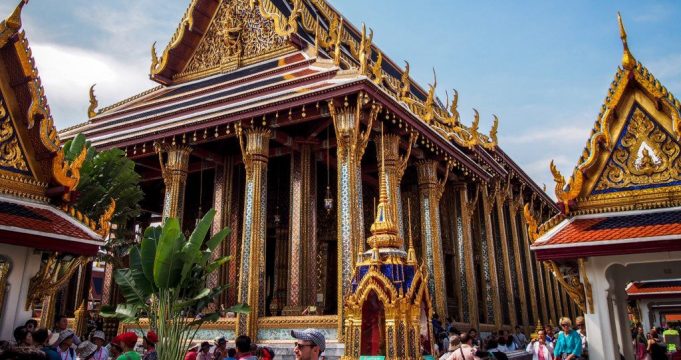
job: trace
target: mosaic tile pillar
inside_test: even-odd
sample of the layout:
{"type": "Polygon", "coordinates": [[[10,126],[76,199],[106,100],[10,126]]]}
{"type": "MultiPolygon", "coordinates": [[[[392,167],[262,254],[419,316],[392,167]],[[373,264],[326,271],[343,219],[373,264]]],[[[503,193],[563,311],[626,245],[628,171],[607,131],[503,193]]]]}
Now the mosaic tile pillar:
{"type": "Polygon", "coordinates": [[[546,298],[548,305],[548,323],[553,323],[555,326],[557,319],[557,309],[555,303],[554,293],[552,283],[552,275],[548,267],[544,262],[542,267],[544,274],[545,288],[546,294],[546,298]]]}
{"type": "MultiPolygon", "coordinates": [[[[517,277],[517,282],[515,291],[518,291],[520,303],[515,305],[521,307],[521,315],[522,319],[516,319],[517,323],[529,324],[528,311],[527,296],[525,288],[525,281],[528,281],[527,271],[522,261],[523,257],[521,253],[520,245],[515,224],[513,214],[509,217],[511,220],[511,234],[506,235],[511,237],[511,242],[513,245],[515,264],[511,264],[511,266],[515,266],[517,277]]],[[[501,208],[503,206],[508,206],[508,204],[498,206],[501,208]]],[[[506,210],[510,212],[510,208],[506,210]]]]}
{"type": "Polygon", "coordinates": [[[489,272],[489,279],[491,286],[488,290],[487,298],[492,300],[493,313],[488,315],[488,322],[493,323],[499,327],[501,324],[501,300],[498,295],[498,278],[495,251],[498,250],[494,248],[493,229],[491,215],[493,207],[494,196],[489,196],[487,186],[481,186],[483,205],[483,213],[485,232],[486,238],[481,240],[486,241],[487,247],[487,256],[489,272]]]}
{"type": "Polygon", "coordinates": [[[236,335],[247,335],[255,341],[257,334],[257,318],[265,312],[264,292],[265,276],[265,266],[264,262],[265,252],[264,246],[266,231],[267,176],[270,130],[262,128],[242,129],[237,126],[237,135],[239,140],[246,173],[241,252],[241,259],[237,299],[238,303],[247,303],[251,308],[250,314],[237,314],[236,335]]]}
{"type": "MultiPolygon", "coordinates": [[[[510,325],[514,326],[518,324],[515,309],[518,304],[515,303],[515,295],[519,290],[520,285],[514,282],[512,276],[511,266],[515,266],[515,262],[510,259],[517,258],[517,251],[515,257],[511,256],[510,253],[508,238],[511,234],[507,234],[503,206],[505,206],[503,194],[497,193],[497,197],[491,201],[496,201],[497,218],[499,223],[498,226],[500,233],[499,235],[501,239],[501,249],[494,249],[497,251],[501,251],[503,254],[503,264],[497,264],[497,266],[503,266],[505,278],[498,281],[504,281],[506,285],[507,299],[503,302],[507,303],[504,306],[509,315],[510,325]]],[[[498,323],[502,324],[502,318],[498,318],[498,323]]]]}
{"type": "Polygon", "coordinates": [[[474,254],[472,238],[472,217],[478,202],[478,198],[476,195],[473,199],[469,199],[467,187],[466,183],[459,183],[455,187],[462,205],[461,223],[462,229],[463,244],[458,247],[457,261],[459,261],[459,268],[466,272],[461,276],[466,282],[465,287],[462,282],[462,291],[465,291],[467,299],[467,311],[463,312],[462,322],[469,323],[475,328],[479,328],[478,314],[479,310],[476,295],[476,290],[478,286],[482,286],[482,284],[477,284],[477,280],[475,276],[475,267],[473,254],[474,254]]]}
{"type": "MultiPolygon", "coordinates": [[[[211,235],[214,235],[225,227],[230,226],[229,220],[232,213],[232,201],[234,156],[227,156],[222,163],[215,165],[214,180],[214,185],[213,208],[216,212],[211,230],[211,235]]],[[[229,262],[209,275],[208,282],[209,288],[228,283],[229,262]]],[[[228,236],[219,247],[213,253],[211,258],[216,259],[223,256],[230,255],[229,245],[230,239],[228,236]]],[[[221,296],[221,304],[226,305],[225,296],[221,296]]],[[[231,261],[235,261],[234,257],[231,261]]]]}
{"type": "Polygon", "coordinates": [[[163,218],[173,217],[178,219],[181,225],[184,212],[185,191],[189,164],[189,156],[192,150],[189,146],[181,145],[172,145],[156,143],[155,148],[159,156],[163,180],[165,185],[165,190],[163,210],[163,218]],[[167,157],[164,162],[162,153],[167,153],[167,157]]]}
{"type": "Polygon", "coordinates": [[[367,107],[368,97],[360,92],[355,101],[344,100],[343,102],[332,100],[328,102],[329,110],[333,121],[337,145],[337,211],[338,281],[338,297],[337,301],[339,324],[338,323],[339,339],[343,336],[344,323],[343,310],[345,297],[351,293],[351,277],[357,254],[363,252],[364,236],[361,172],[361,160],[369,140],[372,124],[381,108],[376,103],[367,107]],[[366,120],[368,129],[362,133],[360,126],[362,120],[366,120]],[[364,110],[368,107],[369,111],[364,110]]]}
{"type": "Polygon", "coordinates": [[[299,152],[291,153],[290,190],[289,237],[289,262],[287,292],[287,302],[286,315],[299,315],[304,306],[310,305],[309,296],[305,296],[305,290],[310,291],[310,283],[313,277],[305,274],[313,274],[313,269],[310,265],[316,254],[316,247],[313,241],[314,237],[313,214],[314,209],[313,205],[314,191],[312,184],[312,161],[311,146],[307,144],[301,144],[299,152]]]}
{"type": "Polygon", "coordinates": [[[428,269],[429,276],[428,285],[434,307],[434,311],[443,318],[447,317],[446,292],[444,277],[444,271],[439,203],[443,193],[448,173],[442,181],[437,178],[438,160],[423,160],[416,163],[419,192],[421,227],[421,235],[423,250],[423,259],[428,269]]]}
{"type": "MultiPolygon", "coordinates": [[[[402,177],[407,166],[413,139],[411,140],[406,154],[402,157],[399,152],[401,136],[394,134],[384,134],[383,139],[379,136],[375,137],[374,141],[377,151],[377,161],[380,166],[382,160],[381,156],[384,156],[386,187],[388,199],[393,215],[393,219],[397,219],[397,227],[400,239],[405,239],[404,228],[404,219],[400,187],[402,177]],[[386,148],[382,150],[382,142],[386,148]]],[[[404,250],[404,241],[400,246],[404,250]]]]}
{"type": "Polygon", "coordinates": [[[525,275],[523,280],[527,282],[529,292],[528,296],[531,303],[525,305],[524,313],[529,317],[525,322],[526,325],[533,326],[532,322],[529,318],[530,312],[533,320],[539,319],[537,299],[537,294],[535,286],[535,275],[532,269],[531,262],[532,256],[527,238],[526,227],[522,222],[521,216],[519,216],[519,212],[523,205],[522,198],[522,194],[519,194],[520,198],[509,202],[509,210],[511,221],[511,226],[514,237],[514,243],[523,248],[525,255],[524,259],[525,263],[520,265],[524,270],[525,275]]]}

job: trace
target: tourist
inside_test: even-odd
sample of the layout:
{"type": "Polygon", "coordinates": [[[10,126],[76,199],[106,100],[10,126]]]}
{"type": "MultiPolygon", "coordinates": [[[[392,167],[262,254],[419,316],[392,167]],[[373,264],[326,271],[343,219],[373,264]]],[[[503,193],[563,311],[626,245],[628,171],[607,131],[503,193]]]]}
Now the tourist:
{"type": "Polygon", "coordinates": [[[551,325],[545,325],[544,328],[546,342],[550,343],[554,343],[555,340],[553,328],[552,329],[551,325]]]}
{"type": "MultiPolygon", "coordinates": [[[[59,360],[59,356],[56,351],[53,347],[49,345],[50,335],[47,329],[42,328],[34,331],[32,335],[33,339],[33,343],[36,348],[44,352],[47,360],[59,360]]],[[[55,334],[55,343],[58,336],[59,335],[55,334]]]]}
{"type": "MultiPolygon", "coordinates": [[[[54,323],[54,327],[53,331],[59,333],[68,330],[68,318],[67,316],[62,314],[62,315],[57,316],[54,323]]],[[[72,341],[74,345],[78,345],[81,341],[79,337],[72,331],[70,332],[74,335],[72,335],[72,341]]]]}
{"type": "Polygon", "coordinates": [[[514,351],[518,349],[518,347],[513,336],[507,331],[505,331],[504,339],[505,343],[502,345],[504,345],[506,350],[504,352],[514,351]]]}
{"type": "Polygon", "coordinates": [[[442,326],[442,323],[439,318],[439,315],[435,312],[432,317],[432,321],[433,333],[436,339],[439,338],[440,334],[446,331],[444,329],[442,326]]]}
{"type": "Polygon", "coordinates": [[[210,343],[207,341],[201,342],[201,346],[199,352],[196,356],[196,360],[211,360],[210,351],[210,343]]]}
{"type": "Polygon", "coordinates": [[[100,330],[95,330],[97,331],[93,331],[90,337],[90,341],[96,345],[97,349],[93,358],[93,359],[98,360],[105,360],[109,358],[109,353],[106,347],[104,346],[105,342],[105,336],[104,332],[100,330]]]}
{"type": "Polygon", "coordinates": [[[33,319],[30,319],[26,321],[24,326],[25,326],[28,331],[32,333],[37,329],[38,323],[37,321],[33,319]]]}
{"type": "Polygon", "coordinates": [[[579,316],[575,319],[576,329],[575,329],[578,333],[582,341],[582,350],[581,359],[588,359],[588,346],[586,332],[585,320],[583,316],[579,316]]]}
{"type": "Polygon", "coordinates": [[[14,329],[13,335],[15,339],[16,343],[17,346],[22,347],[20,346],[25,346],[29,347],[33,345],[33,341],[31,332],[29,332],[25,326],[20,326],[14,329]]]}
{"type": "Polygon", "coordinates": [[[633,340],[634,349],[636,358],[636,360],[648,360],[647,346],[648,348],[648,340],[646,337],[642,326],[639,325],[637,328],[637,332],[633,340]]]}
{"type": "Polygon", "coordinates": [[[157,360],[156,344],[158,343],[158,337],[155,332],[150,330],[143,338],[143,342],[144,354],[142,358],[144,360],[157,360]]]}
{"type": "Polygon", "coordinates": [[[200,345],[198,344],[194,344],[189,348],[187,354],[186,352],[184,360],[196,360],[197,358],[198,352],[200,345]]]}
{"type": "Polygon", "coordinates": [[[321,354],[325,351],[326,344],[324,335],[321,331],[314,329],[306,329],[301,331],[291,330],[291,336],[297,340],[294,344],[294,350],[295,358],[299,360],[316,360],[321,358],[321,354]]]}
{"type": "Polygon", "coordinates": [[[77,358],[79,360],[98,360],[94,356],[97,350],[97,345],[89,341],[83,341],[78,346],[76,350],[77,358]]]}
{"type": "Polygon", "coordinates": [[[240,335],[242,336],[237,337],[234,342],[236,345],[236,359],[255,360],[259,359],[251,352],[251,338],[245,335],[240,335]]]}
{"type": "MultiPolygon", "coordinates": [[[[505,352],[500,349],[500,338],[498,339],[493,336],[487,340],[486,351],[486,356],[491,359],[508,360],[508,358],[505,353],[505,352]]],[[[479,354],[481,353],[476,353],[479,354]]]]}
{"type": "Polygon", "coordinates": [[[582,344],[581,338],[577,332],[572,329],[572,323],[570,319],[566,317],[560,319],[560,324],[562,331],[557,335],[554,350],[554,356],[559,357],[564,356],[564,360],[573,360],[577,359],[581,356],[582,344]]]}
{"type": "Polygon", "coordinates": [[[554,358],[553,354],[554,350],[553,345],[549,342],[547,342],[544,329],[537,332],[537,338],[532,340],[526,347],[526,352],[533,354],[532,360],[553,360],[554,358]]]}
{"type": "Polygon", "coordinates": [[[75,335],[72,331],[67,329],[62,331],[58,333],[58,337],[56,341],[56,349],[60,359],[63,360],[76,360],[75,352],[72,346],[75,335]]]}
{"type": "Polygon", "coordinates": [[[515,328],[515,332],[513,335],[513,339],[516,344],[516,348],[518,349],[522,349],[526,346],[527,342],[527,338],[522,329],[520,326],[516,325],[515,328]]]}
{"type": "Polygon", "coordinates": [[[5,360],[43,360],[47,359],[46,354],[42,351],[38,349],[32,347],[20,346],[12,347],[0,353],[0,359],[5,360]]]}
{"type": "Polygon", "coordinates": [[[457,335],[451,335],[450,338],[448,347],[447,351],[442,354],[439,359],[440,360],[447,360],[453,353],[455,351],[459,348],[460,344],[460,337],[457,335]]]}
{"type": "Polygon", "coordinates": [[[121,349],[121,354],[115,360],[141,360],[140,356],[134,349],[138,339],[138,336],[133,332],[126,332],[117,336],[119,345],[121,349]]]}
{"type": "Polygon", "coordinates": [[[647,351],[650,356],[651,360],[667,360],[666,351],[666,346],[659,338],[658,330],[653,327],[650,332],[648,336],[648,340],[647,351]]]}
{"type": "Polygon", "coordinates": [[[480,340],[478,337],[478,333],[476,329],[473,328],[469,330],[468,334],[472,342],[472,346],[480,348],[480,340]]]}
{"type": "Polygon", "coordinates": [[[227,351],[227,357],[223,359],[226,360],[236,360],[236,354],[237,352],[235,348],[229,348],[227,351]]]}
{"type": "Polygon", "coordinates": [[[460,334],[460,345],[458,349],[452,353],[448,360],[479,360],[480,358],[475,355],[476,351],[475,347],[473,347],[473,339],[468,333],[460,334]]]}
{"type": "Polygon", "coordinates": [[[222,360],[227,357],[226,343],[227,343],[225,337],[219,337],[214,340],[215,348],[213,354],[213,360],[222,360]]]}
{"type": "Polygon", "coordinates": [[[121,343],[121,339],[117,336],[112,339],[112,340],[109,347],[109,351],[110,359],[116,360],[123,352],[122,346],[121,343]]]}

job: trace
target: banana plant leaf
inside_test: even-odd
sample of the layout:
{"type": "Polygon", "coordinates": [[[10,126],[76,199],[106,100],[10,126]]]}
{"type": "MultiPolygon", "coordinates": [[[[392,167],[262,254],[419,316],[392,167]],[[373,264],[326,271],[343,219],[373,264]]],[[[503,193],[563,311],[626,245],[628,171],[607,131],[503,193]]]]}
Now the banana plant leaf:
{"type": "Polygon", "coordinates": [[[146,228],[141,244],[141,255],[142,269],[145,276],[150,283],[154,284],[154,277],[153,275],[157,244],[161,234],[162,228],[158,226],[154,226],[146,228]]]}
{"type": "Polygon", "coordinates": [[[185,281],[193,265],[201,260],[201,247],[210,229],[215,213],[215,209],[210,209],[199,222],[190,236],[182,251],[184,264],[183,265],[181,277],[181,282],[185,281]]]}
{"type": "Polygon", "coordinates": [[[144,305],[150,294],[150,292],[145,293],[143,289],[136,284],[131,269],[117,269],[114,273],[114,279],[126,301],[129,304],[144,305]]]}
{"type": "Polygon", "coordinates": [[[183,257],[181,256],[181,250],[184,244],[184,237],[181,232],[180,226],[178,220],[174,218],[168,218],[164,223],[160,238],[157,246],[155,259],[153,269],[154,282],[159,289],[170,289],[176,287],[181,281],[181,274],[183,266],[183,257]]]}
{"type": "Polygon", "coordinates": [[[133,280],[136,288],[139,288],[140,292],[144,293],[145,298],[151,295],[154,290],[153,283],[148,280],[143,271],[143,267],[140,247],[135,245],[130,251],[130,269],[133,280]]]}

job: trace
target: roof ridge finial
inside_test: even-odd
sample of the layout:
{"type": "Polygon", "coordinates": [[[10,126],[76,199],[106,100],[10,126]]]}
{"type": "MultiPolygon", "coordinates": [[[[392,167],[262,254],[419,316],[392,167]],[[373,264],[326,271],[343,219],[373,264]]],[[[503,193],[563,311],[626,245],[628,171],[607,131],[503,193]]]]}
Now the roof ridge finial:
{"type": "Polygon", "coordinates": [[[636,61],[629,49],[627,41],[627,36],[620,12],[618,11],[617,15],[621,40],[623,45],[623,49],[622,64],[623,68],[627,70],[633,70],[636,64],[636,61]]]}
{"type": "Polygon", "coordinates": [[[408,241],[407,264],[411,265],[415,265],[417,264],[415,251],[413,241],[411,223],[411,213],[410,198],[407,198],[408,216],[408,241]]]}
{"type": "Polygon", "coordinates": [[[390,209],[387,189],[385,169],[385,157],[384,142],[383,123],[381,123],[381,161],[379,173],[379,202],[376,211],[376,217],[370,229],[372,235],[366,240],[372,248],[384,248],[382,247],[394,248],[399,247],[401,243],[394,220],[392,218],[392,212],[390,209]]]}

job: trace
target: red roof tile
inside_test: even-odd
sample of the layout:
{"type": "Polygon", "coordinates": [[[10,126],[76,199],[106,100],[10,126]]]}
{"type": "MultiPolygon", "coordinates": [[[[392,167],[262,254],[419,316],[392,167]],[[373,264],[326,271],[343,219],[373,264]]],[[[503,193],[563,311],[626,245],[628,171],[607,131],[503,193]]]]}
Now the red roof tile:
{"type": "Polygon", "coordinates": [[[559,229],[555,232],[550,232],[535,243],[534,247],[541,247],[555,245],[566,245],[573,244],[577,246],[584,244],[607,241],[644,239],[642,238],[673,238],[677,235],[681,240],[681,210],[674,210],[666,211],[650,211],[633,214],[611,215],[604,215],[600,217],[587,216],[570,219],[565,224],[559,225],[559,229]]]}
{"type": "Polygon", "coordinates": [[[676,294],[681,295],[681,280],[672,280],[670,281],[662,281],[640,282],[634,282],[629,285],[626,290],[628,296],[633,296],[647,295],[664,294],[676,294]]]}

